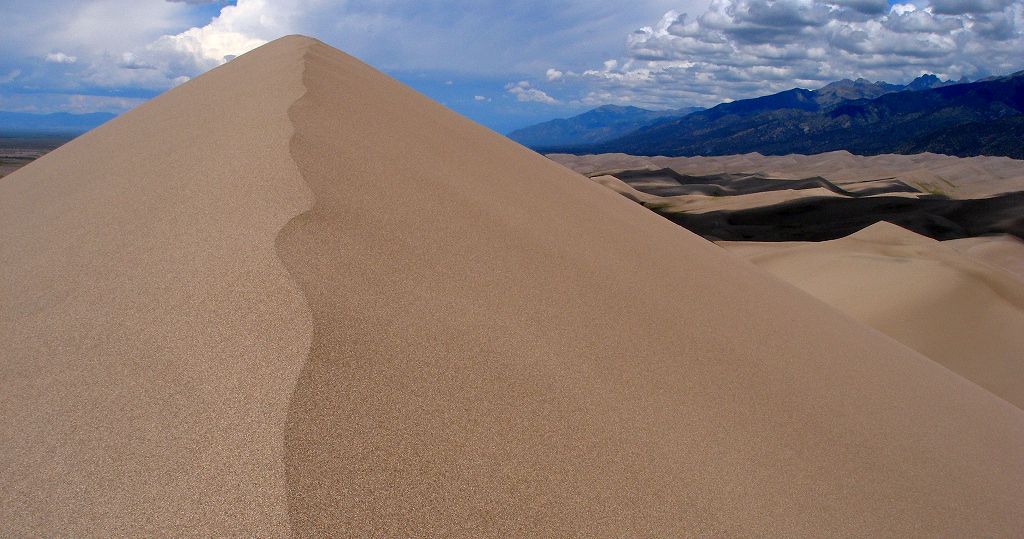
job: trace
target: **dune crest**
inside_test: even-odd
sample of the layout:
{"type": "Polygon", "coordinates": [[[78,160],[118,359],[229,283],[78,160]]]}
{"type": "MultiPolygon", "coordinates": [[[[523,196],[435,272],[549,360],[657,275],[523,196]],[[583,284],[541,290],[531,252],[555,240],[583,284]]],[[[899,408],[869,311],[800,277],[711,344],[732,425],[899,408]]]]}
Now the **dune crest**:
{"type": "Polygon", "coordinates": [[[0,251],[3,255],[0,383],[3,468],[0,528],[6,535],[296,534],[381,535],[1012,535],[1024,532],[1018,501],[1024,497],[1024,411],[622,197],[449,111],[355,59],[312,39],[295,36],[274,41],[149,103],[0,181],[0,251]]]}
{"type": "Polygon", "coordinates": [[[1016,239],[1005,238],[997,245],[989,237],[940,242],[883,221],[842,239],[816,243],[762,243],[720,242],[723,246],[846,313],[926,355],[1016,405],[1024,409],[1024,278],[1003,267],[1011,254],[1022,260],[1023,248],[1016,239]],[[993,262],[972,255],[970,247],[1000,247],[993,262]]]}

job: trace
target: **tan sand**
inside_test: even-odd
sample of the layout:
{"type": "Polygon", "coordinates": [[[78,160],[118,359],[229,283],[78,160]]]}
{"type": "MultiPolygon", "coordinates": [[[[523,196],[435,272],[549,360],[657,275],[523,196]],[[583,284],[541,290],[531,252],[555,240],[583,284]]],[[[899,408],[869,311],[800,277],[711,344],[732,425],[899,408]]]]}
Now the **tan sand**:
{"type": "Polygon", "coordinates": [[[590,178],[594,182],[604,186],[632,200],[663,211],[672,212],[702,213],[716,211],[733,211],[767,206],[804,198],[847,198],[825,188],[795,189],[788,189],[727,196],[688,195],[660,196],[642,192],[611,175],[603,175],[590,178]]]}
{"type": "Polygon", "coordinates": [[[0,182],[0,369],[1,535],[316,535],[388,536],[973,535],[1024,534],[1024,412],[963,378],[626,199],[441,107],[350,57],[307,38],[288,37],[249,53],[76,140],[0,182]]]}
{"type": "Polygon", "coordinates": [[[721,245],[844,312],[911,347],[1014,404],[1024,409],[1024,274],[1007,272],[1024,259],[1024,244],[1012,238],[976,238],[938,242],[883,221],[845,238],[821,243],[762,243],[722,242],[721,245]]]}
{"type": "Polygon", "coordinates": [[[1024,279],[1024,242],[1012,235],[999,235],[959,239],[946,241],[942,243],[970,256],[976,260],[990,264],[1010,272],[1024,279]]]}
{"type": "Polygon", "coordinates": [[[283,432],[290,395],[308,353],[313,326],[302,292],[275,253],[275,236],[289,220],[312,204],[311,194],[288,152],[293,130],[287,109],[303,95],[303,41],[292,40],[243,57],[185,84],[75,140],[0,181],[0,430],[0,450],[4,463],[0,481],[0,532],[1,536],[280,535],[288,529],[283,451],[283,432]]]}
{"type": "Polygon", "coordinates": [[[769,177],[784,179],[798,179],[819,176],[854,191],[865,181],[900,180],[924,192],[940,193],[953,198],[981,198],[1014,191],[1024,191],[1024,161],[1001,157],[979,157],[961,158],[936,154],[856,156],[844,150],[815,155],[763,156],[757,153],[729,156],[699,157],[649,157],[618,154],[584,155],[552,154],[550,158],[583,174],[592,175],[607,173],[616,169],[670,168],[682,174],[705,175],[724,173],[759,173],[769,177]]]}

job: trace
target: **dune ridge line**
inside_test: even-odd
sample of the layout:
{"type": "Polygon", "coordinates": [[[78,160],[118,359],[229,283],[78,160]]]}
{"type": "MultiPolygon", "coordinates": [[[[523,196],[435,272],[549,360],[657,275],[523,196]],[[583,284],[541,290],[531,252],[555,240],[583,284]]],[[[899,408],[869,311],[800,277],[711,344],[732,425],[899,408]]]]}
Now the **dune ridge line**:
{"type": "Polygon", "coordinates": [[[360,61],[310,38],[291,36],[267,44],[152,100],[0,181],[0,433],[0,535],[143,536],[201,535],[312,536],[845,536],[1023,535],[1024,411],[737,257],[572,171],[450,111],[360,61]]]}
{"type": "Polygon", "coordinates": [[[314,326],[309,358],[290,398],[284,455],[291,529],[299,536],[329,533],[401,535],[614,534],[751,533],[879,533],[1022,528],[1011,509],[1020,486],[1006,478],[1024,475],[1012,452],[1024,434],[1021,410],[926,359],[808,298],[627,200],[446,110],[355,59],[316,41],[303,53],[305,94],[288,110],[295,127],[290,153],[317,199],[310,210],[292,219],[278,237],[278,253],[305,292],[314,326]],[[1001,478],[981,479],[963,459],[964,453],[1004,465],[1001,478]],[[728,329],[752,303],[764,314],[742,316],[743,331],[728,329]],[[783,331],[807,336],[814,338],[782,339],[783,331]]]}

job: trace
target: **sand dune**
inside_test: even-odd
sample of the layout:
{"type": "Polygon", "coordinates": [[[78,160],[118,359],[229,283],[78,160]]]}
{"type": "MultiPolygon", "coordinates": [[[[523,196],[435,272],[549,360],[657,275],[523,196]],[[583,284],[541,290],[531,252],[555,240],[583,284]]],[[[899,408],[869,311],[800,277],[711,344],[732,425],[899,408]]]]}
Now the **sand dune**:
{"type": "Polygon", "coordinates": [[[275,41],[152,100],[0,181],[0,450],[0,535],[261,535],[446,536],[917,535],[1018,535],[1024,533],[1024,412],[978,386],[615,193],[448,111],[360,62],[314,40],[295,36],[275,41]]]}
{"type": "Polygon", "coordinates": [[[734,156],[694,157],[647,157],[622,154],[584,155],[552,154],[550,158],[576,171],[590,175],[598,175],[614,169],[669,168],[679,173],[700,175],[730,173],[754,173],[774,178],[797,179],[819,176],[842,186],[872,180],[895,180],[903,182],[921,191],[939,193],[954,198],[978,198],[1024,190],[1024,161],[1001,157],[973,157],[963,158],[934,154],[857,156],[844,151],[813,155],[763,156],[757,153],[734,156]]]}
{"type": "Polygon", "coordinates": [[[1016,275],[1024,279],[1024,242],[1014,236],[1004,235],[957,239],[947,241],[942,244],[951,247],[968,255],[977,260],[993,265],[1016,275]]]}
{"type": "Polygon", "coordinates": [[[818,243],[721,243],[721,245],[844,312],[911,347],[1024,409],[1024,275],[1007,271],[1024,259],[1024,245],[1014,239],[973,238],[940,243],[883,221],[843,239],[818,243]]]}
{"type": "Polygon", "coordinates": [[[639,190],[615,176],[603,175],[590,178],[591,180],[650,208],[663,212],[686,212],[696,214],[720,211],[736,211],[762,207],[807,198],[817,199],[843,196],[824,188],[782,189],[731,196],[713,196],[698,194],[667,196],[658,196],[639,190]]]}
{"type": "MultiPolygon", "coordinates": [[[[781,172],[765,173],[716,172],[713,163],[703,163],[711,169],[684,174],[672,168],[659,168],[646,158],[612,154],[601,156],[555,156],[582,171],[593,180],[649,208],[695,233],[713,241],[821,241],[839,239],[878,222],[888,221],[935,239],[946,240],[984,235],[1011,234],[1024,238],[1024,182],[1017,186],[1019,190],[977,199],[960,199],[921,190],[911,185],[908,178],[857,179],[849,178],[834,182],[819,176],[788,178],[781,172]],[[601,169],[605,165],[625,165],[631,162],[636,168],[601,169]]],[[[785,156],[783,164],[812,163],[822,167],[842,156],[826,155],[819,156],[785,156]]],[[[749,156],[737,156],[744,166],[752,166],[749,156]]],[[[800,169],[799,174],[810,174],[808,170],[800,169]]],[[[1004,186],[1009,188],[1013,182],[1008,179],[1004,186]]]]}

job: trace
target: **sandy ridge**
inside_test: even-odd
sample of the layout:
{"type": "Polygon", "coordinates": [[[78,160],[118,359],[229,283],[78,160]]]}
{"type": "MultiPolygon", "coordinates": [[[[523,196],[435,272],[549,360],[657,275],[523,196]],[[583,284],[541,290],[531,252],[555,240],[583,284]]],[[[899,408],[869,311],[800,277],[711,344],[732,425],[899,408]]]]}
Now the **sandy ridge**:
{"type": "Polygon", "coordinates": [[[305,54],[306,95],[289,110],[296,129],[291,153],[317,198],[313,209],[290,222],[278,238],[278,252],[305,291],[314,321],[314,345],[290,404],[285,453],[291,523],[294,533],[505,535],[740,533],[913,533],[1020,529],[1012,510],[1023,471],[1011,454],[1024,443],[1021,411],[921,357],[742,264],[659,218],[457,116],[345,55],[317,42],[305,54]],[[743,317],[743,331],[726,329],[753,304],[763,315],[743,317]],[[980,462],[1002,462],[999,478],[978,471],[980,462]]]}
{"type": "Polygon", "coordinates": [[[288,399],[308,353],[311,327],[306,300],[275,252],[273,240],[282,226],[311,205],[311,197],[287,151],[293,128],[285,112],[302,95],[300,54],[307,41],[288,40],[254,55],[246,55],[168,92],[0,180],[0,432],[0,536],[121,536],[286,535],[288,531],[285,472],[281,456],[288,399]]]}
{"type": "Polygon", "coordinates": [[[70,150],[61,149],[0,183],[0,248],[4,302],[0,311],[0,415],[3,486],[0,520],[7,535],[307,535],[836,535],[1014,535],[1024,531],[1018,504],[1024,493],[1024,412],[616,194],[445,109],[357,60],[308,38],[294,36],[273,42],[150,103],[70,150]],[[139,161],[124,169],[112,158],[131,143],[139,161]],[[160,197],[119,218],[156,189],[160,197]],[[145,286],[119,278],[144,270],[145,286]],[[185,175],[170,172],[178,159],[190,164],[185,175]],[[91,218],[62,220],[78,207],[91,218]],[[73,229],[96,235],[85,243],[73,229]]]}

